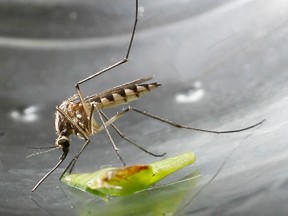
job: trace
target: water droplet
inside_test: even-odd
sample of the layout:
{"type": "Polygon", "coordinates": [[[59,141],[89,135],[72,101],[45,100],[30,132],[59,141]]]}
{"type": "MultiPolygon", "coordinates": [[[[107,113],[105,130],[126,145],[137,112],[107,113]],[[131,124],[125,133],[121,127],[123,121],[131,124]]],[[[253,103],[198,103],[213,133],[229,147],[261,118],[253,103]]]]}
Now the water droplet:
{"type": "Polygon", "coordinates": [[[10,112],[10,117],[16,121],[28,123],[36,121],[39,117],[37,113],[39,111],[39,107],[37,106],[29,106],[29,107],[14,109],[10,112]]]}
{"type": "Polygon", "coordinates": [[[202,83],[200,81],[196,81],[190,88],[183,91],[177,94],[175,97],[176,102],[181,103],[194,103],[198,101],[203,97],[205,93],[202,87],[202,83]]]}
{"type": "Polygon", "coordinates": [[[139,6],[138,9],[138,15],[139,17],[143,17],[144,15],[145,10],[143,6],[139,6]]]}

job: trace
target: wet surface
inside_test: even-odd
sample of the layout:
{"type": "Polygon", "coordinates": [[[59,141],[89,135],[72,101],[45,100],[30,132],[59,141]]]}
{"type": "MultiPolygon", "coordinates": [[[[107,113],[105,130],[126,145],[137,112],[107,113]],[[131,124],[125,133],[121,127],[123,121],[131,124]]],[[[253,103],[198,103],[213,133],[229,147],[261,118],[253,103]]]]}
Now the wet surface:
{"type": "MultiPolygon", "coordinates": [[[[247,126],[266,119],[261,126],[241,133],[217,135],[176,129],[151,119],[130,112],[116,124],[132,139],[145,148],[156,153],[166,152],[168,157],[187,151],[194,151],[197,156],[196,164],[168,178],[164,183],[176,181],[190,175],[196,169],[202,176],[197,183],[185,184],[176,189],[160,190],[157,197],[151,190],[142,197],[138,194],[127,197],[113,199],[108,203],[84,193],[69,189],[58,180],[68,162],[80,148],[83,141],[73,137],[71,144],[71,151],[65,164],[46,180],[37,191],[31,194],[30,190],[45,173],[49,171],[56,162],[62,152],[54,151],[27,158],[33,152],[28,147],[54,145],[54,107],[75,93],[74,83],[123,57],[126,49],[133,20],[134,1],[119,5],[112,1],[103,1],[95,3],[89,1],[64,3],[64,1],[53,1],[44,5],[30,1],[23,11],[19,10],[24,4],[17,1],[2,8],[0,12],[0,75],[0,97],[1,101],[0,138],[0,212],[6,215],[83,215],[118,215],[113,210],[121,208],[123,215],[168,215],[173,213],[180,215],[287,215],[288,161],[287,134],[288,104],[287,41],[288,2],[283,0],[213,1],[204,4],[200,1],[156,1],[140,1],[141,17],[129,62],[108,73],[81,86],[83,91],[87,95],[139,78],[155,74],[155,80],[164,85],[132,104],[133,106],[180,123],[212,130],[231,130],[247,126]],[[176,208],[166,210],[172,203],[165,203],[160,200],[176,197],[175,192],[180,193],[176,208]],[[218,175],[196,198],[192,198],[217,172],[225,160],[225,164],[218,175]],[[144,208],[127,205],[138,199],[150,206],[151,214],[144,208]],[[156,214],[151,208],[161,210],[156,214]],[[40,16],[43,9],[45,16],[40,16]]],[[[76,166],[78,172],[93,171],[105,166],[120,164],[104,132],[93,137],[90,145],[80,158],[76,166]]],[[[110,130],[127,164],[148,163],[157,160],[124,142],[110,130]]],[[[123,108],[107,110],[109,116],[123,108]]]]}

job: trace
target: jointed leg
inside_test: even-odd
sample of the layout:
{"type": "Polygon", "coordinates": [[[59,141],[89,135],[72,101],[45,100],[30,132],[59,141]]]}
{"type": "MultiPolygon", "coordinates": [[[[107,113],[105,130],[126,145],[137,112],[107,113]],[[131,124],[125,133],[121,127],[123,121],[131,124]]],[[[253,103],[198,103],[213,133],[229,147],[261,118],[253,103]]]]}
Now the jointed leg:
{"type": "MultiPolygon", "coordinates": [[[[64,118],[70,122],[75,126],[85,139],[86,141],[79,152],[76,154],[62,174],[60,178],[61,179],[64,174],[68,171],[69,175],[71,173],[74,167],[76,162],[81,154],[88,145],[90,141],[87,135],[78,125],[74,123],[72,119],[67,115],[58,107],[56,107],[56,110],[62,114],[64,118]]],[[[99,129],[98,127],[98,131],[105,129],[110,140],[121,162],[122,162],[124,166],[125,164],[123,160],[119,154],[119,150],[116,146],[107,128],[107,127],[123,115],[128,111],[131,110],[128,108],[122,111],[123,112],[118,113],[108,120],[105,123],[99,111],[97,110],[98,113],[102,122],[102,125],[99,129]]],[[[91,130],[93,130],[93,128],[92,121],[93,123],[92,114],[93,110],[94,112],[94,108],[92,105],[91,113],[89,114],[90,116],[90,122],[91,130]]]]}
{"type": "MultiPolygon", "coordinates": [[[[129,138],[125,136],[123,132],[122,132],[117,128],[115,124],[112,123],[111,125],[115,131],[119,134],[120,137],[128,142],[138,148],[146,153],[156,157],[161,157],[165,155],[167,153],[159,154],[155,154],[151,152],[140,146],[133,141],[129,139],[129,138]]],[[[100,114],[104,116],[103,117],[107,120],[109,119],[104,113],[103,111],[100,111],[100,114]]]]}
{"type": "MultiPolygon", "coordinates": [[[[159,121],[166,123],[174,127],[192,130],[203,132],[220,134],[225,133],[234,133],[244,131],[255,127],[261,124],[265,121],[265,119],[257,123],[247,127],[233,130],[222,131],[218,131],[202,129],[179,124],[177,123],[175,123],[167,119],[151,114],[145,111],[140,110],[134,107],[128,106],[125,110],[118,114],[119,116],[119,114],[123,115],[124,113],[132,110],[136,112],[159,121]]],[[[111,122],[108,124],[111,124],[116,120],[116,115],[111,118],[106,122],[111,122]]],[[[121,116],[117,117],[117,118],[118,119],[121,116]]]]}
{"type": "MultiPolygon", "coordinates": [[[[125,166],[125,163],[119,153],[119,150],[115,144],[107,128],[107,126],[108,126],[121,117],[127,112],[130,111],[130,107],[129,107],[118,113],[105,122],[99,110],[97,110],[98,113],[101,121],[102,123],[102,125],[99,129],[98,127],[98,132],[99,132],[104,129],[106,132],[120,161],[121,161],[124,166],[125,166]]],[[[76,162],[81,154],[88,145],[90,141],[84,132],[83,137],[87,137],[85,142],[81,149],[75,156],[71,161],[67,167],[62,174],[60,178],[61,179],[64,174],[68,171],[69,175],[72,171],[74,167],[76,162]]],[[[67,120],[71,122],[74,125],[73,121],[63,112],[60,108],[56,107],[56,110],[63,114],[63,116],[67,118],[67,120]]],[[[92,123],[93,121],[92,116],[92,112],[93,112],[95,107],[93,105],[91,110],[90,117],[90,121],[91,131],[93,126],[92,123]]]]}
{"type": "MultiPolygon", "coordinates": [[[[79,152],[78,152],[69,164],[62,174],[60,178],[61,179],[62,177],[67,171],[69,169],[68,173],[70,174],[72,171],[74,167],[77,160],[85,148],[86,148],[90,141],[87,134],[86,133],[83,129],[76,124],[75,123],[63,110],[58,107],[55,107],[56,110],[68,121],[78,130],[85,139],[86,141],[79,152]]],[[[92,121],[91,116],[92,115],[90,112],[90,122],[92,121]]],[[[92,107],[91,112],[93,112],[94,107],[92,107]]],[[[91,126],[91,123],[90,124],[91,126]]]]}
{"type": "MultiPolygon", "coordinates": [[[[79,85],[92,79],[110,70],[127,62],[129,57],[130,52],[133,42],[136,30],[138,19],[138,0],[135,0],[136,5],[135,6],[135,17],[132,32],[130,39],[125,57],[121,60],[99,71],[93,74],[82,80],[81,80],[75,85],[77,93],[79,97],[83,104],[84,101],[82,96],[81,93],[79,85]]],[[[88,112],[88,111],[89,110],[85,111],[88,112]]]]}
{"type": "MultiPolygon", "coordinates": [[[[123,115],[128,111],[130,110],[128,107],[126,110],[125,108],[122,112],[118,113],[105,122],[104,121],[99,111],[97,109],[97,111],[102,122],[102,126],[98,128],[98,132],[99,132],[104,129],[105,129],[108,136],[115,150],[115,151],[123,165],[125,165],[125,164],[123,160],[119,154],[119,150],[116,146],[107,128],[107,127],[123,115]]],[[[84,138],[86,139],[86,141],[79,152],[78,153],[69,164],[67,168],[65,169],[60,178],[61,180],[61,178],[67,171],[69,169],[68,173],[71,173],[74,167],[76,162],[81,154],[88,145],[90,141],[88,138],[84,138]]],[[[91,117],[90,122],[91,127],[93,127],[92,122],[93,121],[91,117]]],[[[94,109],[94,107],[92,107],[92,112],[94,109]]],[[[86,135],[84,136],[83,134],[83,137],[88,137],[86,135]]],[[[92,115],[91,113],[90,115],[92,115]]]]}
{"type": "Polygon", "coordinates": [[[124,161],[120,155],[119,152],[119,150],[115,144],[108,129],[107,128],[106,123],[105,123],[103,118],[99,110],[97,110],[98,113],[101,121],[110,141],[113,146],[114,149],[119,159],[125,167],[125,165],[126,165],[124,161]]]}
{"type": "MultiPolygon", "coordinates": [[[[199,131],[204,132],[220,134],[223,133],[233,133],[242,131],[250,129],[259,125],[266,120],[263,120],[260,122],[251,126],[239,129],[226,131],[218,131],[201,129],[187,126],[175,123],[167,119],[156,116],[151,114],[144,111],[138,110],[137,108],[129,106],[121,112],[117,114],[110,118],[107,117],[103,112],[98,110],[98,113],[101,120],[103,124],[103,126],[107,133],[113,145],[116,152],[123,164],[125,164],[124,163],[118,152],[118,148],[115,145],[108,130],[107,131],[107,126],[111,125],[121,137],[142,150],[147,153],[156,156],[162,156],[165,154],[161,155],[155,155],[152,153],[139,146],[134,142],[127,138],[113,123],[115,121],[121,117],[127,112],[132,110],[136,112],[149,117],[168,124],[178,128],[182,128],[186,129],[199,131]],[[105,123],[102,117],[102,116],[107,120],[105,123]]],[[[100,126],[99,130],[104,130],[100,126]]]]}
{"type": "Polygon", "coordinates": [[[243,128],[233,130],[221,131],[208,130],[204,129],[196,128],[183,125],[176,123],[173,122],[167,119],[153,115],[144,111],[138,110],[137,108],[131,107],[130,108],[130,109],[136,112],[149,117],[157,120],[168,124],[178,128],[180,128],[192,130],[203,132],[220,134],[225,133],[234,133],[244,131],[255,127],[261,124],[265,121],[265,119],[253,125],[243,128]]]}
{"type": "Polygon", "coordinates": [[[88,138],[84,144],[81,149],[75,156],[71,161],[62,174],[60,178],[61,179],[63,175],[68,171],[66,170],[70,170],[67,172],[70,174],[72,171],[74,167],[76,162],[81,154],[88,145],[90,141],[88,138]]]}
{"type": "MultiPolygon", "coordinates": [[[[115,151],[123,165],[125,165],[124,161],[123,160],[119,154],[119,150],[115,144],[107,128],[110,124],[112,126],[121,137],[142,150],[153,156],[154,154],[146,150],[139,146],[124,135],[113,123],[115,121],[121,117],[127,112],[132,110],[136,112],[149,117],[168,124],[175,127],[204,132],[220,134],[223,133],[234,133],[239,132],[250,129],[259,125],[265,121],[264,119],[260,122],[251,126],[239,129],[226,131],[218,131],[201,129],[187,126],[175,123],[167,119],[156,116],[146,112],[147,111],[142,111],[137,109],[137,108],[129,106],[121,112],[108,119],[108,117],[101,111],[97,110],[97,111],[102,122],[102,126],[97,130],[102,131],[104,128],[113,146],[115,151]],[[104,121],[103,117],[108,121],[104,121]]],[[[82,152],[86,147],[90,141],[88,138],[80,151],[74,158],[70,163],[68,167],[65,169],[64,173],[70,168],[69,172],[71,172],[75,164],[75,163],[82,152]]],[[[155,156],[163,156],[161,155],[156,155],[155,156]]]]}

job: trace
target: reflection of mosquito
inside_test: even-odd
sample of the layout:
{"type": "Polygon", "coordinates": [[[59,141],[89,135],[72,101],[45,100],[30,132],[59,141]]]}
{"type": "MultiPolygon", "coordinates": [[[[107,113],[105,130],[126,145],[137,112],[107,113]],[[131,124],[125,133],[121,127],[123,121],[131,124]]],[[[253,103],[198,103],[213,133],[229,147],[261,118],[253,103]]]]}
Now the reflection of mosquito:
{"type": "Polygon", "coordinates": [[[85,142],[81,149],[75,156],[63,173],[62,175],[67,172],[71,173],[76,162],[80,155],[90,142],[89,137],[103,130],[105,130],[111,142],[118,157],[124,166],[125,164],[119,153],[119,150],[115,144],[107,128],[110,124],[116,132],[124,139],[145,152],[156,157],[160,157],[166,154],[154,154],[139,146],[124,135],[113,123],[129,111],[133,111],[171,125],[175,127],[211,133],[231,133],[243,131],[254,127],[262,123],[261,122],[248,127],[235,130],[225,131],[214,131],[190,127],[174,123],[166,119],[153,115],[130,106],[110,118],[101,111],[104,109],[128,103],[133,100],[137,99],[151,90],[156,88],[161,85],[157,83],[145,83],[153,78],[153,76],[147,77],[130,82],[87,97],[83,97],[79,85],[120,65],[128,61],[129,56],[134,37],[138,19],[138,0],[136,0],[136,7],[135,18],[132,32],[126,55],[123,59],[113,64],[80,81],[76,85],[76,94],[64,101],[63,101],[61,105],[56,107],[55,129],[58,136],[55,147],[49,147],[46,149],[62,149],[63,153],[59,161],[34,187],[31,191],[36,190],[41,183],[62,163],[68,154],[70,145],[69,140],[69,135],[75,135],[85,140],[85,142]],[[93,117],[94,112],[98,113],[101,124],[98,124],[93,117]]]}

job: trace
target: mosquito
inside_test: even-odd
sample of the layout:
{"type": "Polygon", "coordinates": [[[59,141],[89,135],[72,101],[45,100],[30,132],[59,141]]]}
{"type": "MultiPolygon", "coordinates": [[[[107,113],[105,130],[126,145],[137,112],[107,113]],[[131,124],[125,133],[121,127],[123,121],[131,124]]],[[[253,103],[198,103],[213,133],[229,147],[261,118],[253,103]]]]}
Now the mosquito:
{"type": "Polygon", "coordinates": [[[245,128],[235,130],[223,131],[214,131],[191,127],[175,123],[169,120],[146,112],[130,106],[118,112],[113,117],[109,117],[102,111],[105,109],[126,104],[141,97],[146,94],[162,85],[156,82],[146,82],[150,80],[155,76],[150,76],[142,78],[120,85],[99,93],[90,96],[84,97],[80,89],[80,85],[102,74],[127,62],[129,57],[136,30],[138,19],[138,0],[135,0],[135,16],[131,35],[125,57],[121,60],[95,73],[80,81],[75,85],[76,93],[58,106],[55,107],[56,113],[55,121],[56,139],[55,146],[46,148],[49,149],[61,149],[63,152],[59,159],[58,163],[44,176],[40,180],[32,189],[31,192],[35,191],[45,179],[59,167],[68,155],[70,144],[69,136],[76,135],[77,137],[86,140],[79,152],[74,157],[62,174],[60,178],[67,172],[71,174],[76,162],[81,154],[90,142],[90,137],[102,131],[105,131],[121,163],[125,166],[125,162],[119,154],[119,150],[113,140],[107,127],[110,126],[125,140],[148,154],[157,157],[161,157],[166,154],[155,154],[138,145],[127,137],[115,126],[114,122],[130,111],[132,111],[157,120],[173,126],[177,128],[181,128],[191,130],[218,134],[227,133],[234,133],[250,129],[262,123],[263,121],[245,128]],[[95,112],[99,116],[100,122],[96,122],[94,116],[95,112]]]}

